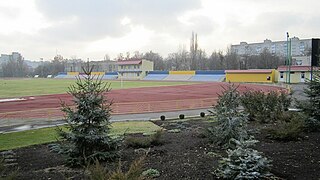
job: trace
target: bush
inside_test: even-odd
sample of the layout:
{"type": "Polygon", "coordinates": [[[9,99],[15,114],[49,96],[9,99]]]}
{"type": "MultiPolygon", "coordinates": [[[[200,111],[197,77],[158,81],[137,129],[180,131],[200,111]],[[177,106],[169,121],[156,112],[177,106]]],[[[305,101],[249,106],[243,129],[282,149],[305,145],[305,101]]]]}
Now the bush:
{"type": "Polygon", "coordinates": [[[219,95],[219,99],[217,103],[213,108],[213,111],[208,110],[210,114],[215,116],[217,121],[216,123],[212,123],[210,127],[207,130],[207,136],[210,141],[222,147],[230,147],[229,140],[233,138],[239,140],[243,140],[249,137],[247,133],[246,127],[247,123],[247,116],[241,112],[237,109],[240,103],[240,95],[237,89],[234,85],[230,85],[223,93],[222,95],[219,95]]]}
{"type": "Polygon", "coordinates": [[[267,129],[269,135],[268,138],[277,140],[286,141],[298,140],[299,139],[302,137],[302,133],[304,129],[305,125],[304,117],[301,114],[297,113],[292,113],[283,117],[286,118],[276,124],[277,128],[267,129]]]}
{"type": "Polygon", "coordinates": [[[180,114],[179,117],[179,119],[184,119],[185,117],[185,115],[184,114],[180,114]]]}
{"type": "Polygon", "coordinates": [[[277,121],[283,112],[288,110],[288,108],[291,104],[291,98],[284,92],[280,92],[280,93],[273,91],[270,92],[266,94],[264,92],[260,91],[246,91],[241,97],[241,104],[244,108],[245,112],[249,114],[249,119],[258,121],[262,123],[266,123],[273,122],[277,121]]]}
{"type": "Polygon", "coordinates": [[[155,169],[149,168],[151,169],[148,169],[142,172],[142,176],[149,178],[155,178],[160,176],[160,172],[156,169],[155,169]]]}
{"type": "Polygon", "coordinates": [[[153,134],[148,137],[130,137],[126,138],[125,143],[128,147],[139,148],[146,148],[146,147],[162,145],[163,143],[162,139],[161,138],[163,133],[160,129],[160,131],[158,131],[154,134],[153,134]]]}
{"type": "Polygon", "coordinates": [[[213,172],[218,178],[229,179],[268,179],[274,177],[270,172],[271,167],[270,163],[271,161],[264,157],[263,157],[262,153],[249,147],[258,142],[254,140],[240,141],[233,139],[232,140],[236,145],[236,149],[232,150],[227,150],[228,157],[224,158],[219,162],[219,167],[213,172]]]}
{"type": "Polygon", "coordinates": [[[109,84],[103,82],[101,78],[90,75],[93,67],[91,67],[87,63],[87,67],[83,69],[86,75],[82,78],[77,76],[76,84],[69,87],[68,93],[73,96],[75,108],[69,106],[65,104],[62,104],[62,110],[66,115],[67,126],[68,132],[58,127],[57,131],[62,140],[65,140],[64,143],[55,146],[54,149],[61,153],[65,154],[67,157],[67,164],[71,166],[79,166],[95,160],[103,160],[112,159],[118,156],[118,151],[119,143],[118,139],[110,137],[110,122],[111,102],[106,99],[106,94],[109,90],[109,84]]]}
{"type": "Polygon", "coordinates": [[[88,177],[92,180],[143,180],[144,178],[142,175],[143,169],[143,165],[145,157],[143,157],[139,159],[134,161],[130,166],[129,170],[127,172],[123,172],[121,168],[121,162],[119,161],[118,169],[117,170],[112,172],[108,172],[107,168],[102,166],[99,162],[100,161],[95,161],[95,164],[92,165],[87,168],[90,173],[88,177]]]}

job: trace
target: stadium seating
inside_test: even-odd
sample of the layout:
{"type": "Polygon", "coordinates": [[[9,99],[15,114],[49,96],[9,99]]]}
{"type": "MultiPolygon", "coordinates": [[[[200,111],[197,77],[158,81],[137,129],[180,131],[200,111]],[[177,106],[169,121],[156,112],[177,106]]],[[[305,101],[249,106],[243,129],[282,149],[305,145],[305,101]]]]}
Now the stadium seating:
{"type": "Polygon", "coordinates": [[[146,77],[145,76],[143,80],[162,80],[166,78],[169,74],[169,72],[167,71],[150,71],[146,77]]]}
{"type": "Polygon", "coordinates": [[[180,75],[176,74],[170,74],[165,78],[162,80],[173,81],[186,81],[190,80],[193,76],[193,75],[184,74],[186,75],[180,74],[182,75],[178,74],[180,75]]]}
{"type": "Polygon", "coordinates": [[[210,81],[217,82],[221,82],[225,79],[225,75],[197,75],[193,76],[190,80],[191,81],[210,81]]]}
{"type": "Polygon", "coordinates": [[[109,73],[105,73],[105,76],[104,74],[103,79],[109,79],[110,80],[119,78],[118,77],[118,73],[116,72],[107,72],[109,73]]]}
{"type": "Polygon", "coordinates": [[[224,81],[225,77],[225,71],[223,70],[212,70],[210,71],[197,71],[195,72],[195,76],[194,76],[189,80],[194,81],[207,81],[220,82],[224,81]]]}

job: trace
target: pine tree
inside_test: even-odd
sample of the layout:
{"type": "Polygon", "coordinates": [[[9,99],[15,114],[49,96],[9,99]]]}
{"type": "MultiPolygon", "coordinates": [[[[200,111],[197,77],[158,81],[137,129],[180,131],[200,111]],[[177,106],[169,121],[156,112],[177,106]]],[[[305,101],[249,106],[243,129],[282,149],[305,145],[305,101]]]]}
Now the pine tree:
{"type": "Polygon", "coordinates": [[[228,85],[228,89],[224,89],[225,91],[219,97],[217,104],[213,106],[213,111],[209,110],[210,114],[216,117],[217,122],[213,123],[207,130],[207,134],[210,141],[222,147],[229,147],[233,145],[229,143],[230,139],[243,140],[249,138],[246,127],[248,118],[248,116],[242,112],[239,111],[238,108],[240,105],[240,94],[237,89],[234,85],[228,85]]]}
{"type": "Polygon", "coordinates": [[[302,108],[306,114],[310,116],[310,117],[307,121],[307,125],[309,130],[319,130],[320,126],[320,71],[315,71],[312,76],[313,76],[312,81],[308,81],[307,83],[308,87],[309,88],[305,89],[305,92],[309,98],[309,102],[307,103],[300,104],[300,108],[302,108]]]}
{"type": "Polygon", "coordinates": [[[74,166],[80,165],[97,160],[105,160],[113,158],[117,156],[117,150],[119,145],[118,140],[110,136],[110,115],[112,102],[106,99],[106,94],[110,89],[110,84],[103,82],[100,77],[91,76],[92,66],[91,68],[88,62],[86,68],[82,68],[86,74],[82,77],[77,77],[76,84],[69,87],[68,93],[73,96],[74,108],[65,104],[62,104],[62,110],[66,115],[67,124],[67,132],[60,128],[57,129],[62,140],[66,140],[59,147],[60,152],[67,155],[67,164],[74,166]]]}

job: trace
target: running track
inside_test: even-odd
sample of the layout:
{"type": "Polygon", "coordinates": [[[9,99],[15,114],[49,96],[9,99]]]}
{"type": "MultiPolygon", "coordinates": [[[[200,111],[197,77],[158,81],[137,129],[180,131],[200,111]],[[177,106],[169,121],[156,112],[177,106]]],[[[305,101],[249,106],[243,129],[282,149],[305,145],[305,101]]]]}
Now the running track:
{"type": "MultiPolygon", "coordinates": [[[[156,87],[138,88],[114,90],[107,93],[108,99],[112,99],[114,103],[112,104],[113,114],[147,113],[148,112],[159,112],[194,109],[208,108],[216,102],[219,94],[227,87],[227,83],[201,83],[203,84],[188,85],[168,86],[156,87]]],[[[0,102],[0,119],[60,119],[64,116],[60,109],[61,105],[61,102],[65,102],[69,105],[72,105],[72,97],[67,94],[57,94],[53,95],[46,95],[30,97],[22,97],[27,100],[22,101],[0,102]]],[[[239,92],[250,91],[261,91],[266,92],[275,90],[279,91],[284,89],[280,87],[252,84],[240,84],[238,88],[239,92]]]]}

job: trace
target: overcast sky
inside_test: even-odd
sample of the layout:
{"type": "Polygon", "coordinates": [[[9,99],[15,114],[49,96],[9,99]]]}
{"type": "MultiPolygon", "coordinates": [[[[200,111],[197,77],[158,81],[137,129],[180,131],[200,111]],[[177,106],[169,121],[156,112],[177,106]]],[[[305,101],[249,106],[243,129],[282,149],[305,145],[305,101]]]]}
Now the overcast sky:
{"type": "Polygon", "coordinates": [[[139,51],[143,53],[151,50],[165,56],[169,53],[176,52],[179,48],[185,46],[188,50],[192,31],[198,33],[198,43],[201,49],[205,49],[208,54],[215,50],[225,50],[230,44],[237,44],[241,41],[252,42],[260,42],[265,39],[278,40],[285,40],[287,30],[291,36],[296,36],[302,39],[320,37],[320,15],[319,10],[320,0],[205,0],[70,0],[0,0],[0,53],[8,54],[15,50],[19,52],[27,59],[38,60],[42,57],[46,60],[53,59],[57,52],[65,58],[74,57],[93,60],[102,60],[107,53],[112,59],[120,53],[139,51]]]}

